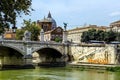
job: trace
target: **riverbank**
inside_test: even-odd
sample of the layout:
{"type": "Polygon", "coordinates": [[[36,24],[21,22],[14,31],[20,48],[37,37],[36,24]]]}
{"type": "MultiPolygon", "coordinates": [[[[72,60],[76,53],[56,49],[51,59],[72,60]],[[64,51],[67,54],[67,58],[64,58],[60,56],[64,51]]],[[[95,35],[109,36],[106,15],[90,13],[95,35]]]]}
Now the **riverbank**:
{"type": "Polygon", "coordinates": [[[0,68],[0,70],[12,70],[25,69],[35,69],[35,66],[33,65],[28,65],[30,64],[26,65],[2,65],[0,68]]]}
{"type": "Polygon", "coordinates": [[[69,67],[76,68],[89,69],[97,69],[102,70],[115,71],[120,71],[120,65],[110,64],[97,64],[83,63],[68,63],[67,67],[68,66],[69,67]]]}
{"type": "Polygon", "coordinates": [[[63,68],[61,67],[65,68],[63,67],[68,68],[74,68],[72,69],[79,68],[81,70],[90,69],[101,70],[105,70],[114,72],[119,71],[120,73],[120,65],[110,64],[97,64],[83,63],[67,63],[63,62],[65,63],[44,63],[36,65],[22,65],[24,66],[16,65],[6,65],[2,66],[0,70],[7,70],[14,69],[12,70],[19,69],[35,69],[37,67],[41,67],[48,68],[57,67],[55,68],[60,67],[63,68]]]}

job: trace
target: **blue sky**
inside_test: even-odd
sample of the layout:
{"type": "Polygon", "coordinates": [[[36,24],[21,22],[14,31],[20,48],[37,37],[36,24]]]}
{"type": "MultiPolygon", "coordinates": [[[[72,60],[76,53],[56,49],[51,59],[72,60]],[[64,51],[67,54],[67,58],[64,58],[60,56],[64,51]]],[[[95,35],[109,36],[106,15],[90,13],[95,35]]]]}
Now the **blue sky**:
{"type": "Polygon", "coordinates": [[[31,19],[32,21],[36,21],[44,18],[45,15],[46,17],[49,11],[50,11],[52,15],[52,16],[56,21],[58,26],[63,26],[63,22],[69,23],[68,24],[68,28],[72,28],[81,26],[85,24],[93,24],[101,26],[109,26],[110,23],[116,21],[116,20],[120,20],[120,0],[32,0],[32,8],[36,11],[32,11],[30,15],[32,16],[28,16],[22,15],[22,18],[18,18],[17,21],[17,26],[22,26],[23,19],[27,19],[25,20],[31,19]]]}

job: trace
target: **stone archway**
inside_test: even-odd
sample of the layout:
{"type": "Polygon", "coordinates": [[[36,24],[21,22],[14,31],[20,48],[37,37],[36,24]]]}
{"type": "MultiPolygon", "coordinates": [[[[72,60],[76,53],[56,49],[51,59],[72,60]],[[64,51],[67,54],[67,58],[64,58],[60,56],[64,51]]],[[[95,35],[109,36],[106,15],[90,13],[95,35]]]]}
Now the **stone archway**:
{"type": "Polygon", "coordinates": [[[33,59],[36,60],[34,59],[39,60],[35,62],[38,63],[40,66],[41,64],[44,65],[42,64],[48,65],[48,63],[50,67],[51,65],[54,66],[58,65],[61,66],[60,64],[64,62],[64,60],[62,60],[62,55],[63,57],[62,53],[61,53],[57,50],[53,48],[45,47],[47,48],[42,48],[38,50],[34,53],[33,54],[33,59]],[[34,55],[35,54],[37,55],[34,55]]]}
{"type": "Polygon", "coordinates": [[[6,67],[6,66],[9,67],[7,66],[11,67],[24,64],[23,55],[21,52],[13,48],[6,46],[0,46],[0,64],[3,68],[3,66],[6,67]]]}

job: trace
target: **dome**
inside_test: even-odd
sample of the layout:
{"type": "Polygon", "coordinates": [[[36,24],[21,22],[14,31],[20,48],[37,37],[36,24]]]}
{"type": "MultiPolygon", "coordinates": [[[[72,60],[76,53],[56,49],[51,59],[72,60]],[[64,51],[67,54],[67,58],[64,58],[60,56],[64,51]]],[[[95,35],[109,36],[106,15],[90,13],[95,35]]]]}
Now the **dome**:
{"type": "Polygon", "coordinates": [[[52,18],[47,18],[49,22],[52,22],[52,27],[51,28],[53,29],[57,27],[56,21],[52,18]]]}
{"type": "Polygon", "coordinates": [[[57,27],[56,21],[52,18],[51,13],[49,11],[47,18],[45,17],[41,20],[38,22],[47,23],[52,23],[51,27],[49,28],[52,29],[53,29],[57,27]]]}
{"type": "Polygon", "coordinates": [[[50,12],[49,11],[47,19],[52,22],[52,29],[56,28],[57,26],[56,22],[52,17],[50,12]]]}
{"type": "Polygon", "coordinates": [[[41,21],[40,19],[40,22],[52,22],[52,21],[51,17],[50,19],[44,17],[41,21]]]}
{"type": "Polygon", "coordinates": [[[39,21],[42,22],[51,22],[52,24],[52,29],[56,28],[57,26],[56,21],[52,18],[45,18],[39,21]]]}

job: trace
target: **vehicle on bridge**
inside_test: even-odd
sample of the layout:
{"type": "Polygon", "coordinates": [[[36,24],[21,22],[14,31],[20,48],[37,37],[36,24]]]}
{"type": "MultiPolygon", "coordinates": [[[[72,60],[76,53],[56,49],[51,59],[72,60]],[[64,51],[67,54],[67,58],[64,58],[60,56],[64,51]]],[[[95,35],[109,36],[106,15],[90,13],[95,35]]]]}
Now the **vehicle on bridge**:
{"type": "Polygon", "coordinates": [[[105,44],[105,41],[100,41],[94,40],[90,40],[89,43],[96,44],[105,44]]]}

